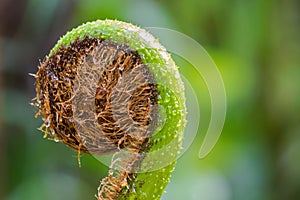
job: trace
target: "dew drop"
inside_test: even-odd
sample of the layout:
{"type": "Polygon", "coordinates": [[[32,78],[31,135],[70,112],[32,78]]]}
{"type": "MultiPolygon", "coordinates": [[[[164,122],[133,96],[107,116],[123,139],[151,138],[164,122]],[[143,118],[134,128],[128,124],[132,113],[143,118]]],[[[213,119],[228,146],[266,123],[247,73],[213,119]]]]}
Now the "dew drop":
{"type": "Polygon", "coordinates": [[[166,93],[165,99],[165,103],[169,103],[170,101],[170,94],[168,93],[166,93]]]}
{"type": "Polygon", "coordinates": [[[50,119],[48,118],[45,120],[44,121],[45,127],[48,128],[50,127],[50,119]]]}

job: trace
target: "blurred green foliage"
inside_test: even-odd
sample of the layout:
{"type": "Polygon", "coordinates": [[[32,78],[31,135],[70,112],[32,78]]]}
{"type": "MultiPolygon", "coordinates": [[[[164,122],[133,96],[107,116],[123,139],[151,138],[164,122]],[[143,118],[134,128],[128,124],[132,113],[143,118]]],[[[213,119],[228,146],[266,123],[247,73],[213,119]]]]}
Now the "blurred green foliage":
{"type": "Polygon", "coordinates": [[[92,199],[101,178],[107,174],[107,168],[90,156],[82,155],[82,168],[77,167],[77,153],[63,145],[42,138],[43,134],[36,129],[42,122],[33,118],[35,111],[28,103],[35,96],[34,79],[27,74],[36,72],[39,63],[49,52],[60,36],[72,28],[86,21],[109,18],[122,20],[142,26],[158,26],[175,29],[193,38],[202,44],[217,64],[224,80],[227,94],[227,118],[221,138],[209,156],[202,160],[198,160],[198,152],[210,119],[210,108],[209,95],[201,77],[192,77],[193,71],[184,71],[185,62],[177,58],[184,74],[190,74],[189,79],[198,92],[201,120],[198,133],[191,147],[179,160],[171,182],[162,199],[244,200],[271,199],[300,199],[300,103],[300,66],[300,26],[299,1],[293,0],[282,1],[260,0],[247,1],[243,0],[226,1],[216,0],[207,1],[191,0],[182,1],[160,0],[75,0],[71,1],[21,0],[17,5],[14,1],[4,0],[0,2],[0,87],[1,92],[0,143],[0,199],[12,200],[23,199],[54,199],[58,200],[69,199],[92,199]]]}

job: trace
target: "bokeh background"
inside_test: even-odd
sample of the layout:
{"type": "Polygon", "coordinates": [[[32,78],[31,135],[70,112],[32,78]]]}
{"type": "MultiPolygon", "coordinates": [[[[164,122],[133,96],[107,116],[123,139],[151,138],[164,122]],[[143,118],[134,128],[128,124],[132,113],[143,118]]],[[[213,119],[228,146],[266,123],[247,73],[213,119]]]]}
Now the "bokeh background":
{"type": "Polygon", "coordinates": [[[209,95],[202,80],[190,80],[194,87],[204,88],[197,90],[201,112],[201,120],[198,133],[192,145],[179,160],[171,181],[162,199],[243,200],[265,200],[300,199],[300,27],[300,2],[296,0],[234,0],[230,1],[214,0],[207,1],[193,0],[69,0],[0,0],[0,150],[0,199],[11,200],[70,200],[94,199],[100,179],[107,174],[107,167],[102,165],[94,158],[86,155],[82,156],[82,168],[77,167],[77,153],[64,145],[43,139],[43,134],[36,129],[42,124],[40,117],[34,120],[35,109],[28,104],[35,95],[34,79],[27,74],[37,72],[37,65],[66,31],[87,21],[109,18],[131,22],[143,27],[156,26],[174,29],[192,37],[206,49],[218,66],[223,77],[227,95],[227,117],[221,138],[212,152],[205,159],[199,160],[198,153],[210,119],[209,95]]]}

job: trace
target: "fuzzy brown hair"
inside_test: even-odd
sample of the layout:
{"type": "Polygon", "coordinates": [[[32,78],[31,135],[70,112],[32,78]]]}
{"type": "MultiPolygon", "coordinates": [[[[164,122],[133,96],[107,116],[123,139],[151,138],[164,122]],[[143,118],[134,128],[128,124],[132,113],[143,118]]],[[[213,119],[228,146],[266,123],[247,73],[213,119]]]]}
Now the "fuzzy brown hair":
{"type": "Polygon", "coordinates": [[[143,158],[139,153],[148,149],[152,146],[146,142],[153,133],[157,124],[158,114],[157,102],[158,90],[153,75],[142,61],[138,53],[126,45],[122,45],[109,41],[87,37],[82,40],[78,39],[71,43],[69,47],[61,47],[41,64],[36,75],[36,85],[38,113],[42,115],[44,123],[41,129],[45,132],[45,136],[49,136],[67,145],[80,152],[100,155],[113,152],[121,155],[118,151],[125,148],[132,155],[127,159],[122,158],[111,164],[109,176],[103,179],[98,194],[99,199],[106,198],[115,199],[123,187],[128,185],[129,179],[136,177],[132,172],[138,168],[143,158]],[[88,96],[92,96],[93,104],[87,105],[88,96]],[[118,173],[114,174],[115,169],[118,173]]]}

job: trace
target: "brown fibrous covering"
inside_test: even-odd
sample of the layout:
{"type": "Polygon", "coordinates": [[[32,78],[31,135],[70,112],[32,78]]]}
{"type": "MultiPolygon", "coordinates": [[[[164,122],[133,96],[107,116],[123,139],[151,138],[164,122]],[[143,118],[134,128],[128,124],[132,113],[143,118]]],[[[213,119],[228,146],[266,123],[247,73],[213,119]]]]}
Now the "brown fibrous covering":
{"type": "Polygon", "coordinates": [[[132,50],[127,45],[121,45],[108,41],[88,37],[82,40],[76,40],[67,48],[63,47],[59,48],[56,53],[47,58],[39,67],[36,80],[37,100],[40,111],[44,120],[44,131],[55,139],[68,145],[74,149],[84,152],[102,154],[114,151],[117,149],[128,148],[138,149],[146,138],[150,136],[155,124],[154,120],[157,110],[155,110],[157,91],[152,74],[148,70],[147,66],[143,64],[140,57],[137,52],[132,50]],[[85,131],[86,133],[76,125],[78,118],[74,119],[74,97],[78,101],[82,102],[79,96],[90,92],[94,92],[95,107],[91,112],[95,112],[100,130],[85,131]],[[95,91],[81,91],[77,92],[74,86],[79,86],[80,84],[95,85],[95,91]],[[99,80],[92,80],[93,73],[97,73],[99,80]],[[83,73],[88,74],[83,78],[77,78],[83,73]],[[81,134],[77,133],[79,128],[81,134]]]}
{"type": "Polygon", "coordinates": [[[151,146],[147,141],[152,134],[157,124],[156,120],[158,115],[157,102],[158,91],[153,76],[146,65],[142,61],[138,53],[126,45],[95,38],[87,37],[83,39],[77,39],[67,47],[61,47],[54,53],[42,62],[36,75],[36,88],[37,96],[35,105],[39,108],[38,114],[42,115],[44,122],[40,129],[45,132],[45,136],[49,136],[55,140],[66,144],[79,152],[101,155],[113,152],[117,155],[122,155],[119,150],[126,149],[130,154],[129,158],[119,158],[116,162],[112,163],[109,175],[103,179],[98,192],[98,199],[115,199],[123,187],[127,186],[130,178],[135,176],[131,174],[139,165],[143,158],[139,154],[151,146]],[[119,173],[113,174],[114,169],[119,173]]]}

